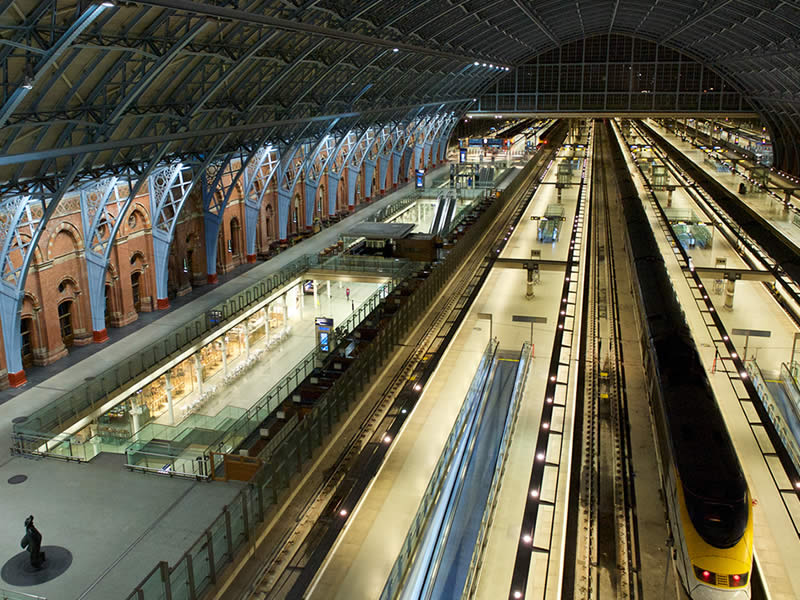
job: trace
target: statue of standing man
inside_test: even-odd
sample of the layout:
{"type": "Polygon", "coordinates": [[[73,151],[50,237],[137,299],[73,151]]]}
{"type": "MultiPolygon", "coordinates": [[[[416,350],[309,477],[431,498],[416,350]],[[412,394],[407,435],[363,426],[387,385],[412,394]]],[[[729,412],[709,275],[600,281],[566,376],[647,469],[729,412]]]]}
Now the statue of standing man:
{"type": "Polygon", "coordinates": [[[26,532],[21,542],[21,547],[30,553],[30,562],[33,567],[37,569],[41,568],[45,560],[45,553],[41,551],[41,546],[42,536],[34,524],[34,516],[30,515],[24,522],[26,532]]]}

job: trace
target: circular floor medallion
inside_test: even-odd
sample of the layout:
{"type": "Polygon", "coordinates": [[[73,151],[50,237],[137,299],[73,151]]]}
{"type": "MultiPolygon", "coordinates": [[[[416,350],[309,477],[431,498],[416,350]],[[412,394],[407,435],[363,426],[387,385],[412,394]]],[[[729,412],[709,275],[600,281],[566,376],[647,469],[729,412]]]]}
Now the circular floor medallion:
{"type": "Polygon", "coordinates": [[[11,477],[7,480],[9,484],[13,485],[22,483],[27,480],[27,476],[22,474],[18,474],[11,477]]]}

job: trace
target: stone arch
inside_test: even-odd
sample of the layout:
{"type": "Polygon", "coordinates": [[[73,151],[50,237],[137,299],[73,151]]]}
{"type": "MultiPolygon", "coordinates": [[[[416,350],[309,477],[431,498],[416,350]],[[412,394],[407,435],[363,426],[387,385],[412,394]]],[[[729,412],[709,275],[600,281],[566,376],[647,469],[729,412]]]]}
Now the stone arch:
{"type": "Polygon", "coordinates": [[[20,345],[22,356],[23,366],[27,367],[34,364],[42,364],[41,357],[46,351],[44,349],[46,345],[39,316],[41,309],[41,305],[34,294],[26,290],[21,304],[20,327],[21,345],[20,345]]]}
{"type": "Polygon", "coordinates": [[[130,234],[142,230],[149,230],[151,226],[148,210],[140,203],[134,203],[131,207],[127,214],[123,226],[126,234],[130,234]]]}
{"type": "Polygon", "coordinates": [[[47,256],[48,260],[52,260],[57,257],[79,252],[84,248],[81,234],[75,226],[67,221],[62,221],[56,228],[49,237],[47,247],[47,256]],[[71,244],[71,249],[68,248],[71,244]]]}

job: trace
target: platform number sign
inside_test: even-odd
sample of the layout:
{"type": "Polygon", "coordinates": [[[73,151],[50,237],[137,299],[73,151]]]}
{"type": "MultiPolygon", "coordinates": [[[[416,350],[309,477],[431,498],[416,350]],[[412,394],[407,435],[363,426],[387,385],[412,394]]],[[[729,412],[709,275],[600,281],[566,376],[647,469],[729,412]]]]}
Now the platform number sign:
{"type": "Polygon", "coordinates": [[[315,327],[317,335],[318,346],[321,351],[327,353],[331,351],[332,336],[334,323],[333,318],[317,317],[315,320],[315,327]]]}

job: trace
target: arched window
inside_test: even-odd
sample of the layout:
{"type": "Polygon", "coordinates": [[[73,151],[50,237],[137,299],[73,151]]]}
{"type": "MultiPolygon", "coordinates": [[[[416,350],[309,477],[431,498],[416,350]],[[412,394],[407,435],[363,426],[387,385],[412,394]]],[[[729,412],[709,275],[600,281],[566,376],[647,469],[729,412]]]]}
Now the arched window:
{"type": "Polygon", "coordinates": [[[67,300],[58,304],[58,310],[60,329],[62,340],[66,347],[71,347],[73,343],[74,337],[72,318],[72,309],[73,303],[71,300],[67,300]]]}
{"type": "Polygon", "coordinates": [[[137,313],[141,312],[141,305],[140,286],[141,272],[136,272],[131,274],[131,287],[133,299],[134,307],[137,313]]]}
{"type": "Polygon", "coordinates": [[[21,351],[23,367],[27,368],[31,366],[33,362],[33,342],[32,338],[33,332],[33,319],[29,317],[21,318],[21,351]]]}
{"type": "Polygon", "coordinates": [[[111,303],[111,286],[107,284],[104,286],[105,300],[105,323],[107,329],[110,325],[111,303]]]}
{"type": "Polygon", "coordinates": [[[233,218],[230,223],[231,233],[231,249],[233,255],[238,255],[240,252],[240,242],[241,230],[239,222],[237,218],[233,218]]]}

